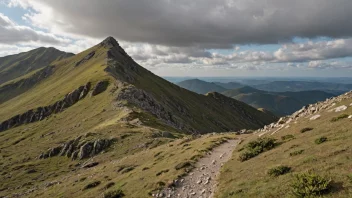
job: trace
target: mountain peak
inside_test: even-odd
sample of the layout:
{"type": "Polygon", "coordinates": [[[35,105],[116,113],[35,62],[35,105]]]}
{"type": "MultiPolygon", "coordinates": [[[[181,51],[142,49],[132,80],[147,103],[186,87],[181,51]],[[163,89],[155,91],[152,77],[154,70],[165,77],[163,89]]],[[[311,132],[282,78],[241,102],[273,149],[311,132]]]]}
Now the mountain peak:
{"type": "Polygon", "coordinates": [[[108,37],[100,43],[102,44],[100,45],[110,48],[119,46],[119,44],[116,39],[110,36],[108,37]]]}

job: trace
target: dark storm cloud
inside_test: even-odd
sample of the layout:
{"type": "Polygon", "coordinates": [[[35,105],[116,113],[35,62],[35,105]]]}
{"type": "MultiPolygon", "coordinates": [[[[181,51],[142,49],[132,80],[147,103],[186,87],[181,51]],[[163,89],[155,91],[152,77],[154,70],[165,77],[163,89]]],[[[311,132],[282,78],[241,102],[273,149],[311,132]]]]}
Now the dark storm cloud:
{"type": "Polygon", "coordinates": [[[134,42],[143,42],[173,46],[196,46],[210,48],[228,48],[235,44],[243,44],[254,43],[263,44],[287,41],[296,36],[311,38],[322,36],[337,38],[352,36],[352,27],[349,22],[352,17],[352,0],[346,0],[214,0],[105,0],[101,1],[93,0],[49,0],[43,1],[35,0],[31,1],[16,0],[26,2],[40,12],[40,7],[30,2],[35,2],[52,8],[52,14],[55,20],[41,22],[37,17],[28,17],[43,26],[59,28],[63,31],[98,38],[110,35],[122,40],[134,42]]]}

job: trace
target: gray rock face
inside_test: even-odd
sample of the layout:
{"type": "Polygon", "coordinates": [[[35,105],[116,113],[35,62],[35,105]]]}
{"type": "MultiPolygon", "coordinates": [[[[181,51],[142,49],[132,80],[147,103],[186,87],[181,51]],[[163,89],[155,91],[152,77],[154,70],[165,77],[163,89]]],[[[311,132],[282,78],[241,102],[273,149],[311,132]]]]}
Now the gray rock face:
{"type": "Polygon", "coordinates": [[[96,155],[100,153],[112,145],[115,140],[113,139],[98,139],[94,140],[86,141],[81,136],[73,140],[71,140],[57,147],[52,148],[47,151],[43,153],[39,156],[39,159],[45,159],[50,157],[59,156],[65,156],[74,160],[78,159],[79,160],[91,157],[96,155]]]}
{"type": "Polygon", "coordinates": [[[88,95],[88,93],[91,88],[91,84],[89,81],[84,87],[82,92],[81,93],[79,97],[79,101],[80,100],[84,98],[88,95]]]}
{"type": "Polygon", "coordinates": [[[99,94],[105,91],[107,88],[109,84],[109,82],[107,81],[99,81],[94,88],[91,95],[94,96],[99,94]]]}
{"type": "Polygon", "coordinates": [[[66,95],[65,98],[51,105],[43,107],[38,107],[37,109],[33,109],[19,115],[17,115],[7,120],[0,123],[0,132],[7,130],[11,128],[19,126],[25,124],[40,121],[53,114],[55,114],[63,111],[76,103],[87,95],[90,89],[91,85],[89,81],[85,86],[81,86],[77,89],[74,90],[66,95]]]}
{"type": "Polygon", "coordinates": [[[139,89],[136,88],[131,86],[131,87],[126,88],[120,92],[119,93],[117,97],[118,101],[122,100],[126,100],[131,103],[136,105],[142,109],[151,113],[168,124],[177,128],[181,128],[182,124],[177,121],[173,118],[172,114],[165,109],[162,104],[159,103],[154,97],[143,90],[139,89]]]}

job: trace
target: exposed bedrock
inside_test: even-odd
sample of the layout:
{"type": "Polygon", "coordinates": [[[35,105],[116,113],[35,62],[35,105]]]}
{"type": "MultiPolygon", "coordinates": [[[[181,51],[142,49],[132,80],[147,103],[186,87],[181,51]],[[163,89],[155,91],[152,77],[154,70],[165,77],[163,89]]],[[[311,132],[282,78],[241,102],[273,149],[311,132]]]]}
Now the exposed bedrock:
{"type": "Polygon", "coordinates": [[[72,159],[73,160],[79,160],[95,156],[96,155],[107,149],[108,147],[112,145],[115,140],[116,139],[100,139],[86,140],[81,136],[77,138],[69,141],[56,147],[51,148],[46,151],[39,156],[39,159],[44,159],[56,156],[65,156],[72,159]]]}

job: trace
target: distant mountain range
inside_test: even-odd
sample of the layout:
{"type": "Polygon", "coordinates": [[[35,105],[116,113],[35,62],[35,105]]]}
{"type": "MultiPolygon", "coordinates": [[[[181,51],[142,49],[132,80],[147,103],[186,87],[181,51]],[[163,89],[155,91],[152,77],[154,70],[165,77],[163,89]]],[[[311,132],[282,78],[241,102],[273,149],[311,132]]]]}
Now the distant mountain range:
{"type": "MultiPolygon", "coordinates": [[[[259,108],[263,108],[274,113],[279,116],[291,114],[303,106],[321,101],[331,97],[335,96],[335,94],[317,90],[305,91],[304,87],[300,88],[304,91],[291,92],[287,91],[282,92],[266,91],[253,88],[261,85],[257,85],[252,87],[241,84],[236,82],[224,83],[220,83],[216,82],[212,83],[203,81],[196,79],[192,80],[188,80],[178,83],[178,85],[185,88],[200,94],[204,94],[208,92],[213,92],[215,91],[227,96],[246,103],[254,107],[259,108]]],[[[293,82],[292,85],[298,85],[298,83],[293,82]]],[[[286,83],[285,85],[290,84],[286,83]]]]}
{"type": "Polygon", "coordinates": [[[344,93],[352,89],[352,84],[344,84],[328,82],[321,82],[299,81],[275,81],[273,82],[268,82],[270,83],[251,85],[255,88],[262,90],[273,92],[280,92],[293,91],[291,92],[303,91],[318,90],[336,94],[336,95],[344,93]]]}
{"type": "Polygon", "coordinates": [[[263,108],[270,111],[279,116],[289,115],[306,105],[318,102],[334,96],[333,94],[328,93],[321,91],[311,91],[289,92],[268,92],[256,89],[251,87],[246,86],[241,88],[240,88],[223,92],[222,94],[228,96],[246,103],[254,107],[259,108],[263,108]]]}

